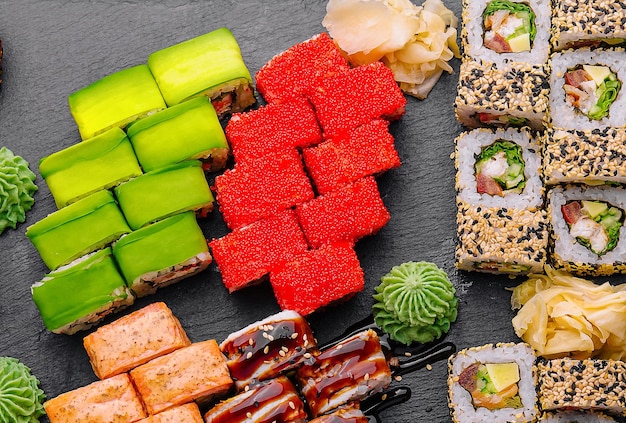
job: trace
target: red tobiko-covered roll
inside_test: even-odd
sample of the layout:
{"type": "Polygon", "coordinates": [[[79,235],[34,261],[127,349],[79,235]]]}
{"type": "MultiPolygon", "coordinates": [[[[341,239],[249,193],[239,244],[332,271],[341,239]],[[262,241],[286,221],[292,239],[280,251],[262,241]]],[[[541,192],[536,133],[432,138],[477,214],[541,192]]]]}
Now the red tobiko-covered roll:
{"type": "Polygon", "coordinates": [[[359,66],[318,80],[316,84],[307,94],[315,110],[325,137],[330,138],[377,118],[392,120],[400,118],[405,112],[406,100],[395,79],[392,71],[381,62],[375,62],[368,65],[359,66]]]}
{"type": "Polygon", "coordinates": [[[307,99],[302,98],[291,103],[277,104],[269,104],[258,109],[243,113],[234,114],[227,125],[225,132],[232,149],[235,160],[238,163],[250,158],[295,148],[312,146],[321,142],[322,137],[315,113],[307,99]]]}
{"type": "Polygon", "coordinates": [[[279,264],[307,250],[308,246],[293,210],[286,209],[271,217],[263,219],[246,226],[238,228],[221,238],[212,240],[209,245],[212,251],[214,259],[221,273],[223,282],[229,292],[233,292],[260,280],[279,264]]]}
{"type": "Polygon", "coordinates": [[[369,176],[331,192],[319,196],[296,207],[296,213],[309,245],[313,248],[317,248],[322,245],[338,242],[348,242],[353,244],[362,237],[376,233],[389,221],[390,215],[382,200],[374,177],[369,176]]]}
{"type": "Polygon", "coordinates": [[[316,79],[338,72],[349,69],[349,65],[331,38],[327,33],[321,33],[305,41],[295,45],[283,52],[276,55],[256,73],[256,85],[259,92],[268,103],[291,102],[294,98],[303,97],[316,79]]]}
{"type": "Polygon", "coordinates": [[[364,274],[357,256],[352,246],[345,244],[326,245],[316,250],[310,250],[287,262],[277,270],[270,273],[270,281],[276,298],[282,310],[293,310],[302,315],[307,315],[324,306],[347,299],[364,288],[364,274]]]}
{"type": "Polygon", "coordinates": [[[348,132],[317,145],[303,150],[303,157],[306,169],[311,177],[318,192],[323,194],[355,181],[363,177],[380,174],[387,170],[398,167],[401,163],[394,142],[394,138],[388,131],[389,122],[381,119],[375,119],[348,132]]]}
{"type": "Polygon", "coordinates": [[[311,183],[303,168],[301,156],[297,150],[292,149],[279,153],[272,153],[259,157],[249,159],[236,165],[215,178],[215,188],[217,192],[217,201],[224,220],[231,230],[251,223],[274,214],[281,210],[289,208],[313,198],[314,194],[311,183]]]}

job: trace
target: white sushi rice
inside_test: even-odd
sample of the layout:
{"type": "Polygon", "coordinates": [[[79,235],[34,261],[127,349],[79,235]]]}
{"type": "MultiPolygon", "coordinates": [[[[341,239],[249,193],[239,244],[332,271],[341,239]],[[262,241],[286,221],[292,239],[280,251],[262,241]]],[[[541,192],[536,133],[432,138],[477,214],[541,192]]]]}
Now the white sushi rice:
{"type": "Polygon", "coordinates": [[[544,186],[541,176],[541,161],[539,141],[526,129],[494,129],[480,128],[462,134],[457,138],[455,160],[457,171],[456,185],[457,193],[457,201],[462,201],[478,207],[504,207],[534,211],[542,207],[544,186]],[[484,148],[489,146],[501,139],[513,142],[522,148],[522,154],[525,165],[525,174],[526,184],[521,193],[510,192],[502,196],[497,196],[478,193],[475,168],[476,158],[484,148]]]}
{"type": "Polygon", "coordinates": [[[483,38],[484,34],[483,13],[490,0],[463,0],[463,39],[464,53],[472,59],[495,64],[502,67],[509,67],[511,62],[535,64],[543,64],[548,61],[550,50],[551,5],[549,0],[511,0],[515,2],[529,5],[535,14],[535,22],[537,33],[535,38],[531,45],[531,51],[498,53],[484,46],[483,38]]]}
{"type": "Polygon", "coordinates": [[[619,240],[617,246],[612,250],[603,255],[599,256],[578,242],[570,233],[569,228],[562,215],[561,207],[571,200],[598,200],[606,202],[626,213],[626,188],[606,186],[580,187],[575,186],[554,188],[548,192],[549,205],[548,209],[552,230],[553,256],[558,260],[582,264],[591,264],[596,265],[600,264],[612,265],[626,262],[626,225],[622,225],[619,232],[619,240]]]}
{"type": "Polygon", "coordinates": [[[535,388],[537,376],[535,363],[536,358],[531,347],[524,343],[508,343],[504,344],[489,345],[462,350],[450,357],[448,382],[449,394],[449,403],[452,417],[454,422],[465,423],[477,423],[488,422],[492,423],[505,422],[528,422],[535,421],[537,417],[536,395],[535,388]],[[464,388],[459,385],[458,380],[459,375],[469,366],[476,363],[517,363],[520,371],[519,392],[523,408],[506,408],[491,410],[483,407],[475,408],[472,402],[471,394],[464,388]]]}
{"type": "Polygon", "coordinates": [[[551,60],[552,72],[550,76],[549,117],[551,124],[554,128],[567,129],[590,129],[610,127],[621,127],[626,125],[626,88],[622,86],[609,110],[609,114],[601,120],[592,120],[566,103],[566,97],[564,89],[564,76],[568,70],[579,65],[591,65],[608,66],[623,86],[626,82],[626,68],[624,64],[625,50],[621,48],[593,50],[589,48],[581,48],[574,50],[566,50],[552,55],[551,60]]]}

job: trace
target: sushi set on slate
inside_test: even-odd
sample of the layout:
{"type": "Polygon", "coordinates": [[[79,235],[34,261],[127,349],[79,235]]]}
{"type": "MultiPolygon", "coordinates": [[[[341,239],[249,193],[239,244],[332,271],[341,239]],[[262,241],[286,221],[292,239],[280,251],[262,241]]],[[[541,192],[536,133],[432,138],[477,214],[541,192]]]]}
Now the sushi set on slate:
{"type": "MultiPolygon", "coordinates": [[[[527,422],[624,421],[626,404],[626,286],[584,280],[626,273],[626,94],[623,90],[626,5],[601,1],[462,0],[460,65],[454,113],[465,129],[454,141],[457,240],[453,264],[461,271],[526,277],[526,281],[512,290],[513,328],[523,342],[494,343],[460,349],[444,339],[457,319],[459,300],[447,274],[432,262],[409,262],[393,267],[375,289],[372,316],[330,343],[319,344],[306,317],[347,302],[365,289],[365,273],[355,247],[361,239],[377,234],[392,219],[378,185],[379,176],[402,165],[390,127],[406,113],[407,94],[420,97],[398,71],[409,54],[400,47],[348,51],[332,0],[324,23],[327,29],[272,56],[252,78],[233,32],[226,26],[151,53],[143,64],[124,68],[68,95],[68,106],[82,141],[41,158],[38,169],[58,209],[28,226],[25,234],[49,271],[31,286],[32,299],[48,332],[80,336],[97,381],[46,399],[29,369],[11,358],[0,363],[11,389],[21,383],[23,407],[7,406],[5,411],[35,421],[45,413],[51,422],[215,422],[381,422],[380,411],[410,399],[411,387],[399,385],[402,375],[447,359],[448,408],[453,422],[527,422]],[[218,269],[224,287],[230,295],[267,282],[281,311],[231,333],[221,343],[214,339],[192,340],[166,302],[157,301],[111,321],[113,315],[170,285],[203,272],[213,264],[218,269]],[[217,208],[229,232],[208,240],[199,224],[217,208]]],[[[456,18],[439,0],[428,0],[419,8],[409,2],[354,1],[348,10],[356,14],[373,6],[390,15],[427,19],[401,46],[419,42],[420,33],[439,32],[449,49],[429,76],[439,78],[456,48],[456,18]]],[[[0,231],[23,222],[33,202],[35,176],[22,158],[3,147],[0,166],[17,201],[0,221],[0,231]]]]}

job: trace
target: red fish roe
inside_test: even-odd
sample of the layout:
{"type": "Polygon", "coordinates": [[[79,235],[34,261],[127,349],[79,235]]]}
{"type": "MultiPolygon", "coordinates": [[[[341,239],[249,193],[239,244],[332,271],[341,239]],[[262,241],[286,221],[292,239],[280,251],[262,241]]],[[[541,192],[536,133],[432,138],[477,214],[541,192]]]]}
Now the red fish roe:
{"type": "Polygon", "coordinates": [[[341,71],[348,69],[349,65],[327,33],[320,33],[310,39],[298,44],[275,56],[256,73],[256,88],[268,103],[287,102],[304,95],[316,79],[341,71]]]}
{"type": "Polygon", "coordinates": [[[236,162],[240,162],[252,157],[299,147],[307,147],[317,144],[322,141],[321,131],[315,114],[309,102],[304,98],[300,100],[282,104],[270,104],[248,112],[233,115],[226,127],[226,135],[231,147],[236,162]]]}
{"type": "Polygon", "coordinates": [[[382,200],[374,177],[366,177],[339,189],[317,197],[296,207],[297,216],[309,244],[313,248],[318,248],[322,245],[345,241],[353,244],[362,237],[376,233],[389,221],[390,215],[382,200]]]}
{"type": "Polygon", "coordinates": [[[310,250],[287,262],[275,271],[270,272],[270,282],[279,305],[284,310],[293,310],[303,315],[307,315],[320,308],[339,301],[347,299],[364,288],[364,274],[357,256],[353,249],[348,244],[325,245],[318,250],[310,250]]]}
{"type": "Polygon", "coordinates": [[[297,150],[291,149],[280,153],[251,158],[239,163],[215,178],[216,197],[224,220],[228,227],[232,229],[246,225],[260,219],[270,216],[279,211],[312,199],[314,195],[310,180],[304,170],[301,157],[297,150]]]}
{"type": "Polygon", "coordinates": [[[322,128],[325,138],[333,137],[350,130],[375,118],[384,118],[390,120],[399,119],[405,112],[406,100],[395,79],[392,71],[381,62],[375,62],[370,64],[350,69],[321,79],[307,94],[313,105],[322,128]]]}
{"type": "Polygon", "coordinates": [[[389,121],[376,119],[342,135],[326,141],[317,146],[303,149],[303,157],[305,166],[317,189],[318,193],[325,193],[336,189],[341,186],[355,181],[363,177],[380,174],[390,169],[400,166],[401,162],[394,144],[394,137],[388,132],[389,121]]]}
{"type": "Polygon", "coordinates": [[[307,250],[307,244],[293,210],[287,209],[271,217],[234,230],[221,238],[212,240],[209,244],[215,261],[221,273],[223,282],[230,293],[259,281],[268,274],[276,266],[307,250]]]}

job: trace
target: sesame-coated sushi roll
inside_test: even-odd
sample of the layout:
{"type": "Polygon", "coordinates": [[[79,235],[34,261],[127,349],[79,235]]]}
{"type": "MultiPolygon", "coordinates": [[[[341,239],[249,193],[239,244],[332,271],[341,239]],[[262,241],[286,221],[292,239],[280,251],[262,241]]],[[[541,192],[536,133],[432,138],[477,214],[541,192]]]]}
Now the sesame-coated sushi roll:
{"type": "Polygon", "coordinates": [[[551,67],[549,105],[549,122],[554,128],[573,129],[590,129],[608,127],[622,127],[626,125],[626,91],[621,89],[626,77],[626,69],[623,64],[625,52],[620,48],[603,50],[583,48],[578,50],[568,50],[556,53],[551,58],[551,67]]]}
{"type": "Polygon", "coordinates": [[[579,360],[568,358],[561,358],[538,363],[538,380],[537,389],[539,405],[544,411],[564,409],[577,410],[594,410],[622,415],[626,413],[626,363],[622,361],[591,359],[579,360]]]}
{"type": "Polygon", "coordinates": [[[532,273],[541,273],[546,262],[549,236],[548,221],[545,211],[541,210],[533,211],[521,209],[479,206],[458,202],[457,227],[456,267],[462,270],[487,272],[488,273],[518,275],[532,273]]]}
{"type": "Polygon", "coordinates": [[[464,0],[462,17],[463,25],[461,36],[465,57],[474,60],[480,60],[500,66],[513,62],[541,65],[547,62],[550,51],[550,23],[551,9],[549,0],[464,0]]]}
{"type": "Polygon", "coordinates": [[[602,129],[584,130],[574,130],[547,129],[544,135],[544,145],[543,162],[545,183],[549,185],[572,183],[595,185],[607,183],[612,184],[626,184],[626,128],[617,128],[607,127],[602,129]]]}
{"type": "Polygon", "coordinates": [[[203,164],[203,168],[208,171],[216,171],[221,169],[225,166],[230,153],[230,149],[220,122],[213,106],[206,97],[200,97],[169,108],[142,119],[130,125],[127,129],[127,133],[140,164],[145,172],[190,159],[199,159],[203,164]]]}
{"type": "Polygon", "coordinates": [[[255,100],[251,76],[243,60],[238,43],[229,29],[221,28],[151,53],[147,60],[147,65],[152,73],[167,105],[172,106],[195,97],[204,96],[209,97],[217,113],[221,117],[228,113],[239,112],[254,104],[255,100]]]}
{"type": "Polygon", "coordinates": [[[450,357],[448,363],[448,381],[449,405],[452,418],[455,423],[488,422],[532,422],[536,420],[537,412],[535,386],[537,378],[535,362],[536,358],[529,345],[522,343],[493,344],[462,350],[450,357]]]}
{"type": "Polygon", "coordinates": [[[626,212],[626,188],[605,185],[592,187],[556,187],[548,192],[548,212],[552,230],[550,242],[551,256],[554,266],[579,275],[590,275],[595,276],[626,272],[626,227],[624,223],[626,212]]]}
{"type": "Polygon", "coordinates": [[[553,32],[551,42],[553,51],[586,46],[608,46],[623,43],[626,38],[626,22],[624,18],[626,14],[626,3],[619,1],[591,0],[553,0],[552,21],[553,32]]]}
{"type": "Polygon", "coordinates": [[[537,65],[518,63],[515,67],[507,66],[498,67],[494,64],[473,60],[465,60],[461,63],[458,88],[455,103],[455,111],[458,121],[469,128],[484,127],[529,126],[533,129],[540,130],[544,128],[547,118],[549,95],[549,76],[548,65],[537,65]]]}
{"type": "Polygon", "coordinates": [[[296,312],[291,310],[286,310],[249,325],[242,329],[231,334],[220,344],[220,348],[227,358],[227,363],[232,377],[238,390],[247,389],[262,382],[279,376],[297,368],[313,353],[317,352],[316,342],[308,322],[296,312]]]}
{"type": "Polygon", "coordinates": [[[138,298],[154,293],[160,288],[168,286],[198,273],[206,269],[212,261],[208,248],[207,242],[193,212],[188,211],[183,213],[177,214],[146,226],[120,238],[113,246],[113,253],[117,263],[129,286],[138,298]]]}
{"type": "Polygon", "coordinates": [[[591,423],[606,423],[617,422],[616,419],[604,413],[588,411],[575,411],[565,410],[567,411],[546,412],[539,418],[538,422],[551,423],[576,423],[580,422],[591,423]]]}
{"type": "Polygon", "coordinates": [[[31,287],[32,297],[40,312],[43,321],[47,329],[54,333],[61,333],[70,335],[89,328],[97,324],[108,315],[132,304],[135,297],[127,287],[123,278],[116,267],[110,247],[103,249],[80,258],[47,274],[42,280],[31,287]]]}
{"type": "Polygon", "coordinates": [[[457,200],[477,206],[496,207],[536,210],[543,206],[543,184],[541,176],[541,160],[539,140],[528,129],[490,129],[482,128],[462,133],[456,140],[455,156],[457,200]]]}

